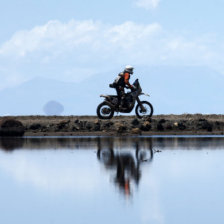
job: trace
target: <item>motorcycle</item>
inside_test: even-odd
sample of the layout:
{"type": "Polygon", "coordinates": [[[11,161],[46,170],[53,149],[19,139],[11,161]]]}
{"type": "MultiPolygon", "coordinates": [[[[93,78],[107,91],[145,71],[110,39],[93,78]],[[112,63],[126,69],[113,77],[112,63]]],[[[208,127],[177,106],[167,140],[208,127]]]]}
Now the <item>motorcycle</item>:
{"type": "Polygon", "coordinates": [[[139,97],[139,96],[144,95],[149,96],[148,94],[142,93],[142,90],[139,82],[137,78],[133,84],[134,88],[132,91],[125,94],[124,103],[124,104],[121,109],[118,106],[118,96],[116,95],[100,95],[100,97],[104,97],[105,98],[103,102],[98,105],[97,110],[97,116],[101,119],[110,119],[114,116],[114,112],[126,113],[130,113],[133,109],[135,107],[135,112],[138,118],[145,118],[149,117],[150,118],[153,114],[153,108],[152,104],[147,101],[141,101],[139,97]],[[137,103],[136,108],[135,105],[135,104],[137,100],[137,103]]]}

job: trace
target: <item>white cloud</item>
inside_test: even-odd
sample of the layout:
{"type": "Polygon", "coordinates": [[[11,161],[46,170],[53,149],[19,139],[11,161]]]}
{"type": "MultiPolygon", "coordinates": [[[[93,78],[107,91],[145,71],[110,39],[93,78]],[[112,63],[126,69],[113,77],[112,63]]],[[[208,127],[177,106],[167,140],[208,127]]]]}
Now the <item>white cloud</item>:
{"type": "Polygon", "coordinates": [[[44,25],[35,27],[30,30],[16,32],[11,38],[0,46],[0,75],[1,81],[0,88],[8,87],[38,76],[66,81],[79,81],[97,73],[119,67],[125,64],[144,65],[169,65],[173,66],[178,65],[188,65],[207,66],[220,71],[224,74],[223,57],[223,43],[213,36],[206,35],[198,37],[190,37],[185,34],[178,34],[165,30],[159,23],[145,24],[134,23],[130,21],[116,25],[110,25],[90,20],[84,21],[78,21],[72,20],[67,23],[63,23],[59,21],[50,21],[44,25]]]}
{"type": "MultiPolygon", "coordinates": [[[[160,25],[156,23],[145,25],[138,24],[131,22],[126,22],[122,24],[113,26],[108,26],[101,23],[90,21],[84,21],[78,22],[73,20],[65,24],[58,21],[50,21],[45,25],[36,27],[28,31],[21,31],[14,34],[12,38],[1,46],[0,51],[0,55],[13,56],[21,58],[27,56],[31,53],[35,53],[36,54],[42,51],[50,57],[45,57],[45,62],[49,61],[52,58],[61,54],[68,53],[73,49],[77,49],[82,51],[88,51],[90,54],[90,50],[95,51],[111,49],[115,47],[121,47],[122,49],[131,48],[140,42],[145,38],[152,36],[160,31],[160,25]]],[[[85,58],[88,55],[78,55],[85,58]]]]}
{"type": "Polygon", "coordinates": [[[97,34],[98,24],[91,21],[84,21],[80,22],[72,20],[66,24],[64,24],[58,21],[50,21],[46,24],[42,26],[37,26],[30,30],[26,31],[22,31],[16,32],[10,40],[3,44],[0,50],[0,54],[5,54],[18,56],[23,57],[32,52],[37,52],[42,50],[46,51],[57,50],[57,53],[60,53],[60,50],[68,49],[73,48],[82,44],[86,44],[92,41],[93,37],[92,35],[97,34]]]}
{"type": "Polygon", "coordinates": [[[160,2],[160,0],[137,0],[135,4],[137,4],[135,5],[141,8],[145,8],[143,9],[149,10],[157,8],[160,2]]]}

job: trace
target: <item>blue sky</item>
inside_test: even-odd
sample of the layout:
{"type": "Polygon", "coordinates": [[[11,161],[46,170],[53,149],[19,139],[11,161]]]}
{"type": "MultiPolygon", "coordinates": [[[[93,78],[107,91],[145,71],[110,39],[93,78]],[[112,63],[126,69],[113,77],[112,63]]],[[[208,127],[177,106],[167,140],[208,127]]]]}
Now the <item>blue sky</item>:
{"type": "Polygon", "coordinates": [[[195,1],[191,0],[125,0],[119,1],[85,0],[45,1],[41,0],[37,1],[26,0],[16,1],[10,0],[1,2],[0,15],[0,25],[1,29],[0,42],[0,77],[2,81],[0,85],[0,91],[8,88],[15,87],[35,78],[39,77],[67,82],[81,82],[92,76],[116,70],[118,72],[127,64],[133,64],[138,72],[138,67],[150,66],[187,67],[203,67],[220,74],[224,74],[224,46],[222,22],[224,2],[220,0],[206,1],[199,0],[195,1]]]}
{"type": "Polygon", "coordinates": [[[23,29],[30,29],[37,25],[43,24],[50,20],[59,20],[63,22],[66,22],[72,19],[81,20],[91,19],[102,21],[106,23],[117,24],[130,20],[135,22],[147,24],[153,22],[158,22],[168,29],[173,30],[183,30],[187,29],[190,32],[200,33],[207,32],[205,33],[213,32],[222,34],[223,32],[222,26],[223,14],[223,8],[224,4],[222,0],[205,1],[199,0],[196,1],[192,0],[184,0],[180,1],[176,0],[150,0],[145,0],[145,2],[154,2],[155,7],[147,10],[147,3],[145,3],[146,8],[137,6],[137,0],[125,0],[121,1],[117,0],[111,1],[94,0],[96,1],[84,0],[73,0],[58,1],[49,0],[45,1],[41,0],[38,1],[26,0],[17,1],[13,0],[1,1],[0,19],[1,17],[1,40],[3,41],[9,39],[14,32],[23,29]]]}

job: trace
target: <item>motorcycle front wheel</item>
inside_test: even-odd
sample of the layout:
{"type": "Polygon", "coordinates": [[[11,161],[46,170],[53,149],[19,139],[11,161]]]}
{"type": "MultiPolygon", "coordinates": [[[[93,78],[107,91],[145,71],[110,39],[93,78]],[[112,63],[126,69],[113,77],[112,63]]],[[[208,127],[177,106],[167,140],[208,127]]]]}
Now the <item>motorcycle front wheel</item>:
{"type": "Polygon", "coordinates": [[[99,104],[97,108],[97,116],[101,119],[110,119],[112,118],[114,114],[114,109],[106,102],[102,102],[104,103],[99,104]]]}
{"type": "Polygon", "coordinates": [[[135,109],[135,112],[138,118],[142,118],[151,117],[153,114],[153,107],[149,102],[145,101],[141,101],[142,107],[143,105],[144,110],[142,110],[141,106],[138,104],[135,109]]]}

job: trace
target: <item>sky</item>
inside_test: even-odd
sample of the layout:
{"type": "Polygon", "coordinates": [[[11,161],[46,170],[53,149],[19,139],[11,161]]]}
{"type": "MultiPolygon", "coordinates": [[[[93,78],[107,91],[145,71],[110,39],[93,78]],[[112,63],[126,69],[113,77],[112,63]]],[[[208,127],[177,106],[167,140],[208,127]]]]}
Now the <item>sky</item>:
{"type": "MultiPolygon", "coordinates": [[[[195,1],[191,0],[121,0],[107,1],[97,0],[93,1],[87,0],[66,0],[62,1],[56,0],[39,1],[27,0],[16,1],[10,0],[1,2],[0,13],[0,25],[1,29],[0,42],[0,92],[9,88],[13,88],[38,77],[73,83],[81,83],[91,77],[114,70],[118,72],[123,69],[125,65],[130,64],[134,66],[137,72],[140,67],[158,67],[162,66],[175,67],[202,67],[224,76],[224,46],[222,22],[224,2],[220,0],[206,1],[199,0],[195,1]]],[[[106,79],[107,83],[112,81],[106,79]]]]}

